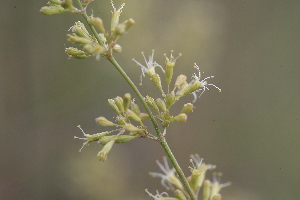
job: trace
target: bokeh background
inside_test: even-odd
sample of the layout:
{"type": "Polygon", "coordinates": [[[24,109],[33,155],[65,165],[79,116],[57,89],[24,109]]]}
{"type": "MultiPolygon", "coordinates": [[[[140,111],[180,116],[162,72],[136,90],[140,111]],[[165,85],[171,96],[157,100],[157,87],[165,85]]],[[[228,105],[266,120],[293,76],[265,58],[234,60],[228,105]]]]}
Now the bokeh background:
{"type": "MultiPolygon", "coordinates": [[[[142,62],[141,50],[148,56],[152,49],[156,50],[155,59],[160,65],[164,63],[163,53],[169,53],[171,49],[175,51],[174,55],[183,54],[176,64],[175,75],[186,74],[189,78],[194,72],[193,63],[197,63],[206,76],[215,75],[211,82],[223,89],[221,93],[213,88],[205,93],[195,104],[196,108],[185,124],[173,123],[168,130],[167,141],[187,175],[190,154],[197,153],[208,163],[217,164],[217,171],[223,172],[222,182],[232,181],[233,185],[222,190],[223,199],[240,200],[299,199],[300,131],[299,121],[300,107],[299,103],[300,49],[300,0],[282,1],[278,0],[268,1],[255,0],[247,1],[195,0],[128,0],[121,16],[120,22],[132,17],[137,24],[125,35],[119,41],[123,48],[123,52],[114,56],[135,83],[139,83],[140,68],[133,62],[132,57],[142,62]]],[[[99,126],[94,121],[95,117],[104,116],[111,120],[114,115],[107,105],[107,99],[132,91],[110,63],[104,59],[97,61],[93,58],[82,60],[68,59],[63,48],[72,45],[66,42],[66,34],[75,21],[83,20],[80,14],[64,14],[53,16],[46,16],[39,13],[39,9],[47,4],[46,0],[27,1],[11,0],[1,2],[0,35],[1,46],[0,61],[0,128],[1,132],[0,147],[0,199],[101,199],[105,200],[118,199],[151,199],[144,191],[147,187],[152,193],[166,191],[160,184],[160,180],[151,178],[147,173],[160,171],[154,161],[166,155],[159,144],[151,140],[141,139],[114,146],[105,163],[99,162],[95,154],[103,148],[95,142],[78,153],[83,141],[73,139],[74,135],[81,136],[81,131],[76,127],[79,123],[88,134],[109,130],[99,126]]],[[[109,0],[97,0],[90,5],[88,12],[100,17],[104,20],[106,27],[109,27],[112,7],[109,0]]],[[[156,98],[160,96],[149,80],[144,79],[143,86],[138,86],[143,95],[149,94],[156,98]]],[[[179,111],[184,103],[193,101],[192,94],[176,104],[174,114],[179,111]]],[[[122,1],[115,0],[115,5],[119,6],[122,1]]],[[[212,178],[210,170],[207,177],[212,178]]]]}

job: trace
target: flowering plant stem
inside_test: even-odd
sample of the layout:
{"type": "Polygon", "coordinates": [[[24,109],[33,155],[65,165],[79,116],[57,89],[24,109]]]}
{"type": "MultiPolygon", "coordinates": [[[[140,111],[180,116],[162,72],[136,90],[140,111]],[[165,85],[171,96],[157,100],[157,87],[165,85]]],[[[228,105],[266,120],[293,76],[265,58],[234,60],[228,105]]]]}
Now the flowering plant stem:
{"type": "MultiPolygon", "coordinates": [[[[141,102],[143,106],[146,110],[149,116],[154,127],[158,137],[159,137],[159,141],[165,151],[176,171],[179,176],[180,179],[188,193],[191,199],[191,200],[195,200],[196,199],[192,190],[183,172],[176,159],[167,143],[166,139],[165,138],[160,130],[150,109],[138,89],[125,72],[120,66],[111,54],[106,58],[115,66],[115,67],[127,82],[133,90],[138,97],[141,102]]],[[[99,37],[94,27],[88,23],[88,17],[85,10],[83,10],[83,7],[80,0],[76,0],[78,4],[80,9],[82,10],[82,14],[83,16],[97,40],[99,44],[103,44],[99,37]]]]}

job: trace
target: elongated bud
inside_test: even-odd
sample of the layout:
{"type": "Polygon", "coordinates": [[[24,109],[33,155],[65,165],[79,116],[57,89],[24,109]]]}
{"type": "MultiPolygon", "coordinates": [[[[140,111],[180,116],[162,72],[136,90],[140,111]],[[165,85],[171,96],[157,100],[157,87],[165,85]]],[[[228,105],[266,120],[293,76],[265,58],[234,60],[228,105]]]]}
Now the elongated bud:
{"type": "Polygon", "coordinates": [[[118,115],[116,118],[116,121],[119,123],[117,124],[124,125],[126,124],[126,120],[125,119],[122,115],[118,115]]]}
{"type": "Polygon", "coordinates": [[[69,47],[65,49],[65,51],[69,56],[70,57],[79,59],[83,59],[85,58],[90,57],[90,55],[86,55],[86,52],[83,51],[76,48],[70,47],[69,47]]]}
{"type": "Polygon", "coordinates": [[[221,200],[221,195],[219,194],[215,195],[212,197],[212,200],[221,200]]]}
{"type": "Polygon", "coordinates": [[[131,110],[129,108],[126,112],[126,116],[130,119],[138,122],[141,122],[141,118],[131,110]]]}
{"type": "Polygon", "coordinates": [[[131,97],[130,93],[126,93],[124,96],[123,101],[124,111],[127,111],[130,105],[131,101],[131,97]]]}
{"type": "Polygon", "coordinates": [[[103,126],[114,126],[116,125],[112,122],[108,120],[104,117],[99,117],[94,120],[100,125],[103,126]]]}
{"type": "Polygon", "coordinates": [[[122,23],[125,27],[125,31],[128,31],[135,23],[135,21],[131,18],[127,20],[122,23]]]}
{"type": "Polygon", "coordinates": [[[101,54],[105,53],[105,49],[103,47],[96,43],[92,43],[84,45],[83,50],[89,53],[97,54],[101,54]]]}
{"type": "Polygon", "coordinates": [[[161,85],[161,79],[159,75],[155,73],[154,74],[150,76],[150,78],[154,85],[160,90],[163,95],[164,95],[164,92],[161,85]]]}
{"type": "Polygon", "coordinates": [[[115,98],[115,102],[117,106],[121,113],[124,113],[125,109],[124,110],[123,98],[122,98],[118,96],[115,98]]]}
{"type": "Polygon", "coordinates": [[[174,87],[176,88],[185,82],[186,82],[187,77],[186,76],[181,74],[181,75],[178,76],[175,82],[175,83],[174,87]]]}
{"type": "Polygon", "coordinates": [[[131,101],[131,110],[138,116],[140,116],[140,111],[139,106],[133,101],[135,100],[131,101]]]}
{"type": "Polygon", "coordinates": [[[112,140],[115,140],[115,136],[105,136],[101,137],[98,141],[98,143],[101,143],[99,144],[105,145],[112,140]]]}
{"type": "Polygon", "coordinates": [[[183,82],[179,87],[178,92],[176,94],[178,98],[182,97],[184,94],[184,92],[188,89],[189,85],[187,82],[183,82]]]}
{"type": "Polygon", "coordinates": [[[95,40],[90,34],[85,27],[85,26],[82,22],[78,21],[79,22],[75,22],[75,24],[68,30],[70,30],[78,36],[81,37],[86,38],[93,41],[94,40],[95,40]]]}
{"type": "Polygon", "coordinates": [[[142,121],[143,121],[149,118],[149,115],[145,113],[140,113],[141,122],[142,121]]]}
{"type": "Polygon", "coordinates": [[[178,200],[187,200],[186,196],[184,194],[181,190],[176,189],[174,192],[175,196],[178,200]]]}
{"type": "Polygon", "coordinates": [[[114,100],[112,99],[108,99],[108,103],[111,109],[118,114],[120,114],[121,113],[116,104],[114,100]]]}
{"type": "Polygon", "coordinates": [[[164,112],[167,112],[166,104],[165,104],[164,100],[163,100],[160,98],[159,98],[155,101],[157,102],[157,106],[164,112]]]}
{"type": "Polygon", "coordinates": [[[106,144],[105,145],[101,151],[98,151],[100,152],[96,155],[98,156],[100,161],[104,161],[103,162],[107,160],[107,155],[110,151],[112,149],[113,145],[115,142],[115,140],[112,140],[110,141],[106,144]]]}
{"type": "Polygon", "coordinates": [[[126,28],[124,24],[118,24],[115,31],[116,36],[121,36],[126,32],[125,28],[126,28]]]}
{"type": "Polygon", "coordinates": [[[117,44],[113,46],[113,51],[117,53],[123,52],[122,51],[122,47],[118,44],[117,44]]]}
{"type": "Polygon", "coordinates": [[[190,83],[188,88],[184,91],[183,95],[191,94],[193,92],[197,90],[201,87],[203,87],[203,83],[202,83],[198,80],[194,80],[196,81],[193,81],[190,83]]]}
{"type": "Polygon", "coordinates": [[[122,135],[118,136],[118,138],[116,139],[116,143],[125,143],[130,141],[138,137],[140,135],[135,136],[127,135],[122,135]]]}
{"type": "Polygon", "coordinates": [[[61,4],[62,7],[67,9],[71,9],[69,10],[73,9],[73,4],[72,0],[63,0],[61,4]]]}
{"type": "Polygon", "coordinates": [[[126,124],[122,127],[127,131],[130,132],[140,132],[144,130],[145,129],[141,129],[131,124],[126,124]]]}
{"type": "Polygon", "coordinates": [[[187,115],[184,113],[182,113],[174,117],[174,120],[178,122],[186,122],[187,120],[187,115]]]}
{"type": "Polygon", "coordinates": [[[68,11],[68,10],[63,8],[62,6],[58,5],[55,5],[51,6],[45,6],[40,9],[40,12],[46,15],[54,15],[63,13],[68,11]]]}
{"type": "Polygon", "coordinates": [[[92,16],[88,18],[88,23],[95,27],[103,33],[105,33],[105,28],[104,28],[102,19],[98,17],[92,17],[92,16]]]}
{"type": "Polygon", "coordinates": [[[199,186],[200,177],[202,173],[200,170],[196,169],[192,169],[192,173],[191,178],[189,181],[189,183],[194,192],[198,190],[199,189],[198,184],[199,186]]]}
{"type": "Polygon", "coordinates": [[[157,105],[153,98],[147,95],[145,98],[145,100],[148,106],[152,107],[152,108],[158,112],[159,112],[158,106],[157,105]]]}
{"type": "Polygon", "coordinates": [[[82,44],[88,44],[95,43],[89,39],[82,37],[77,36],[69,34],[67,34],[68,37],[70,37],[66,40],[73,43],[82,44]]]}
{"type": "Polygon", "coordinates": [[[205,180],[203,184],[203,200],[209,200],[210,194],[211,182],[209,180],[205,180]]]}
{"type": "Polygon", "coordinates": [[[168,85],[169,85],[172,79],[173,73],[173,69],[175,65],[177,58],[182,55],[180,53],[178,57],[176,57],[175,59],[172,54],[175,51],[171,50],[171,54],[169,59],[166,55],[165,53],[164,55],[166,59],[166,81],[168,85]]]}
{"type": "Polygon", "coordinates": [[[176,96],[174,91],[173,91],[167,95],[166,100],[166,108],[169,109],[176,101],[176,96]]]}
{"type": "Polygon", "coordinates": [[[186,114],[193,111],[194,106],[192,105],[194,104],[188,103],[186,104],[184,104],[183,109],[182,107],[181,113],[185,113],[186,114]]]}

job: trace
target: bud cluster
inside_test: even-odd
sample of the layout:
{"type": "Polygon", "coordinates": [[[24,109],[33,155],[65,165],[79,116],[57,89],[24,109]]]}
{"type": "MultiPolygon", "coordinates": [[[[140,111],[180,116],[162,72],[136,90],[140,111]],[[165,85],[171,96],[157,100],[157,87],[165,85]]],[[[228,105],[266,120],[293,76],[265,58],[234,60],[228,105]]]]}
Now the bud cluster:
{"type": "Polygon", "coordinates": [[[159,114],[155,116],[161,121],[163,127],[169,126],[171,122],[177,121],[180,122],[186,122],[187,118],[187,113],[192,112],[194,107],[192,103],[188,103],[184,105],[181,112],[175,116],[170,115],[170,109],[173,104],[177,102],[180,98],[189,94],[193,94],[194,96],[193,104],[197,100],[196,92],[202,91],[199,97],[202,95],[205,90],[209,90],[207,86],[211,85],[220,91],[222,90],[213,84],[208,84],[206,79],[213,78],[213,76],[204,78],[205,79],[201,80],[201,75],[199,67],[195,63],[194,66],[199,72],[199,75],[193,74],[192,79],[188,84],[187,80],[187,76],[180,74],[176,79],[174,85],[173,90],[170,90],[170,86],[173,76],[173,72],[176,61],[182,55],[180,54],[175,58],[172,50],[169,58],[164,53],[165,59],[165,69],[160,65],[154,61],[154,49],[149,57],[149,60],[146,59],[144,53],[142,52],[146,65],[146,67],[139,62],[134,59],[132,60],[140,66],[142,71],[141,78],[141,84],[142,82],[142,78],[147,74],[154,85],[158,88],[161,93],[163,98],[159,98],[155,100],[151,97],[147,96],[144,98],[147,104],[155,110],[159,114]],[[165,75],[166,83],[168,87],[167,93],[163,91],[162,82],[160,76],[156,73],[155,68],[160,67],[165,75]]]}
{"type": "MultiPolygon", "coordinates": [[[[202,158],[197,155],[191,155],[191,162],[193,167],[190,167],[191,171],[191,175],[187,177],[188,182],[197,200],[201,196],[203,200],[221,200],[220,190],[225,187],[229,186],[232,183],[228,182],[223,184],[220,183],[220,179],[222,175],[221,173],[213,173],[213,181],[205,180],[207,170],[211,170],[217,167],[214,165],[204,163],[202,158]],[[199,194],[202,187],[202,195],[199,194]]],[[[161,178],[161,183],[166,189],[174,192],[175,197],[171,197],[165,192],[159,194],[153,195],[146,190],[149,195],[155,199],[159,199],[164,200],[164,199],[181,200],[187,200],[189,196],[185,190],[176,173],[174,168],[171,169],[168,164],[166,156],[163,159],[163,164],[158,161],[156,161],[159,167],[164,173],[152,172],[149,173],[151,176],[161,178]]]]}
{"type": "Polygon", "coordinates": [[[117,128],[111,131],[107,131],[90,135],[91,134],[85,134],[81,127],[78,126],[81,130],[85,138],[80,138],[75,136],[76,139],[80,139],[85,140],[81,149],[80,148],[80,152],[84,146],[88,145],[93,142],[97,142],[105,146],[103,148],[98,154],[98,156],[101,161],[105,161],[110,150],[115,143],[124,143],[140,137],[143,138],[147,138],[156,139],[156,137],[148,133],[145,126],[144,127],[143,121],[149,118],[148,114],[141,113],[138,105],[131,99],[131,95],[128,93],[126,93],[123,98],[118,96],[113,99],[108,99],[108,105],[117,115],[115,118],[116,123],[109,120],[102,116],[95,119],[96,123],[102,126],[109,126],[117,128]],[[130,121],[134,121],[139,123],[139,125],[133,125],[130,121]],[[119,132],[115,135],[109,135],[114,132],[119,132]],[[127,136],[123,134],[127,132],[127,136]]]}
{"type": "Polygon", "coordinates": [[[50,6],[45,6],[40,9],[40,12],[46,15],[54,15],[64,13],[70,13],[68,14],[75,13],[80,13],[84,11],[82,10],[80,10],[74,7],[73,4],[72,0],[49,0],[48,5],[50,6]]]}

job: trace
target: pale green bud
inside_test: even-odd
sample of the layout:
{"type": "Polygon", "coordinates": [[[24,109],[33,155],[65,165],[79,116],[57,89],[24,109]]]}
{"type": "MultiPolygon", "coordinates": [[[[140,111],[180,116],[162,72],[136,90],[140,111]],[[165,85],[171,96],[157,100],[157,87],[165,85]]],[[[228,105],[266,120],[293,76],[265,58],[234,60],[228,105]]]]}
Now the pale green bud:
{"type": "Polygon", "coordinates": [[[148,106],[152,107],[152,108],[158,112],[159,112],[158,106],[157,105],[153,98],[147,95],[145,98],[144,98],[148,106]]]}
{"type": "Polygon", "coordinates": [[[163,112],[167,112],[167,110],[166,106],[165,101],[160,98],[159,97],[156,101],[157,105],[163,112]]]}
{"type": "Polygon", "coordinates": [[[63,0],[61,4],[62,7],[68,9],[72,10],[73,8],[73,4],[72,0],[63,0]]]}
{"type": "Polygon", "coordinates": [[[105,53],[105,49],[101,46],[99,44],[93,43],[93,44],[92,43],[84,45],[83,50],[89,53],[97,54],[101,54],[105,53]]]}
{"type": "Polygon", "coordinates": [[[186,196],[184,194],[181,190],[176,189],[174,192],[175,196],[178,200],[187,200],[186,196]]]}
{"type": "Polygon", "coordinates": [[[128,123],[123,126],[123,127],[126,131],[131,132],[140,132],[145,130],[140,128],[139,128],[131,124],[128,123]]]}
{"type": "Polygon", "coordinates": [[[98,143],[102,144],[103,145],[107,144],[109,141],[110,143],[110,141],[115,139],[115,136],[104,136],[100,138],[99,137],[98,143]]]}
{"type": "Polygon", "coordinates": [[[90,44],[94,42],[89,39],[83,37],[75,36],[76,35],[67,34],[68,37],[70,37],[66,40],[73,43],[82,44],[90,44]]]}
{"type": "Polygon", "coordinates": [[[145,113],[140,113],[141,122],[142,121],[143,121],[149,118],[149,115],[145,113]]]}
{"type": "Polygon", "coordinates": [[[139,106],[133,101],[135,100],[131,101],[131,110],[138,116],[140,116],[140,111],[139,106]]]}
{"type": "Polygon", "coordinates": [[[192,169],[192,173],[191,177],[189,181],[189,183],[193,191],[195,192],[199,189],[198,185],[199,187],[200,176],[201,176],[203,172],[197,169],[192,169]]]}
{"type": "Polygon", "coordinates": [[[194,80],[196,81],[193,81],[190,83],[188,88],[184,91],[183,95],[191,94],[193,92],[197,90],[201,87],[203,87],[203,83],[198,80],[194,80]]]}
{"type": "Polygon", "coordinates": [[[164,95],[164,91],[162,89],[161,83],[161,79],[159,75],[155,73],[151,75],[149,75],[150,77],[150,79],[156,87],[160,90],[163,95],[164,95]]]}
{"type": "Polygon", "coordinates": [[[40,12],[46,15],[54,15],[66,12],[69,10],[63,8],[62,6],[58,5],[52,5],[50,6],[45,6],[40,9],[40,12]]]}
{"type": "Polygon", "coordinates": [[[122,47],[118,44],[115,44],[113,47],[113,51],[117,53],[120,53],[122,51],[122,47]]]}
{"type": "Polygon", "coordinates": [[[135,21],[131,18],[127,20],[122,23],[125,27],[125,31],[128,31],[135,23],[135,21]]]}
{"type": "Polygon", "coordinates": [[[184,104],[183,109],[182,107],[181,113],[185,113],[186,114],[193,111],[194,106],[192,105],[194,104],[188,103],[186,104],[184,104]]]}
{"type": "Polygon", "coordinates": [[[188,89],[189,85],[187,82],[183,82],[179,87],[177,94],[176,94],[178,98],[183,96],[185,91],[188,89]]]}
{"type": "Polygon", "coordinates": [[[169,109],[176,101],[176,99],[175,92],[173,91],[167,95],[166,100],[166,108],[169,109]]]}
{"type": "Polygon", "coordinates": [[[79,22],[75,22],[75,24],[68,30],[73,30],[71,31],[77,35],[77,36],[89,39],[90,40],[95,41],[95,38],[92,36],[90,34],[85,27],[85,26],[82,22],[78,21],[79,22]]]}
{"type": "Polygon", "coordinates": [[[179,56],[175,58],[172,55],[172,53],[175,51],[171,50],[171,54],[169,59],[166,55],[165,53],[164,55],[166,59],[166,81],[168,85],[169,85],[172,79],[173,73],[173,69],[175,65],[177,58],[181,56],[181,54],[179,54],[179,56]]]}
{"type": "Polygon", "coordinates": [[[212,197],[212,200],[221,200],[221,195],[219,194],[215,195],[212,197]]]}
{"type": "Polygon", "coordinates": [[[111,133],[108,131],[104,132],[103,132],[90,135],[91,134],[86,134],[85,136],[86,138],[89,143],[95,141],[97,141],[101,138],[108,135],[109,134],[111,133]]]}
{"type": "Polygon", "coordinates": [[[181,74],[181,75],[178,76],[175,82],[174,88],[175,86],[175,88],[179,86],[185,82],[186,82],[187,77],[186,76],[181,74]]]}
{"type": "Polygon", "coordinates": [[[211,182],[209,180],[205,180],[203,184],[203,200],[209,200],[210,194],[211,182]]]}
{"type": "Polygon", "coordinates": [[[127,124],[126,123],[126,121],[124,117],[120,115],[119,114],[116,118],[116,122],[117,120],[118,124],[123,125],[127,124]]]}
{"type": "Polygon", "coordinates": [[[94,120],[100,125],[103,126],[114,126],[116,125],[112,122],[108,120],[104,117],[99,117],[94,120]]]}
{"type": "Polygon", "coordinates": [[[130,119],[138,122],[141,122],[141,118],[131,110],[129,108],[126,112],[126,116],[130,119]]]}
{"type": "Polygon", "coordinates": [[[121,113],[116,104],[114,100],[112,99],[108,99],[108,103],[111,109],[118,114],[120,114],[121,113]]]}
{"type": "Polygon", "coordinates": [[[178,115],[173,118],[175,121],[180,122],[186,122],[187,120],[187,115],[184,113],[182,113],[178,115]]]}
{"type": "Polygon", "coordinates": [[[126,28],[124,24],[118,24],[115,31],[116,36],[121,36],[126,32],[125,28],[126,28]]]}
{"type": "Polygon", "coordinates": [[[117,106],[121,113],[124,113],[125,109],[124,110],[123,98],[122,98],[118,96],[115,98],[115,102],[117,106]]]}
{"type": "Polygon", "coordinates": [[[130,93],[126,93],[123,98],[123,101],[124,111],[127,111],[130,105],[131,101],[131,97],[130,93]]]}
{"type": "Polygon", "coordinates": [[[90,57],[90,55],[86,55],[86,52],[83,51],[76,48],[70,47],[69,47],[65,49],[65,52],[71,57],[79,59],[83,59],[89,57],[90,57]]]}
{"type": "Polygon", "coordinates": [[[116,139],[116,143],[125,143],[130,141],[138,137],[138,134],[137,136],[125,135],[121,135],[117,137],[119,138],[116,139]]]}
{"type": "Polygon", "coordinates": [[[106,144],[105,145],[101,151],[98,151],[100,152],[96,155],[99,157],[99,160],[104,162],[105,160],[106,162],[107,156],[107,155],[110,151],[111,150],[113,145],[115,142],[115,140],[112,140],[110,141],[106,144]]]}
{"type": "Polygon", "coordinates": [[[95,27],[103,33],[105,33],[105,28],[104,28],[102,19],[98,17],[94,17],[92,16],[88,18],[88,23],[95,27]]]}

